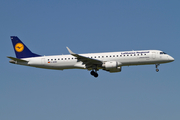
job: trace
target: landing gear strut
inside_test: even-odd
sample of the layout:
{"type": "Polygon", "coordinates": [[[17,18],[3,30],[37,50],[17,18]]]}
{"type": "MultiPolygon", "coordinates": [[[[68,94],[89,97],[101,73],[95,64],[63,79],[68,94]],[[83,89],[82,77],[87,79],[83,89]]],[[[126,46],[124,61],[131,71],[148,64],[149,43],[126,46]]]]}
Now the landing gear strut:
{"type": "Polygon", "coordinates": [[[98,73],[97,72],[92,70],[90,73],[92,76],[97,77],[98,77],[98,73]]]}
{"type": "Polygon", "coordinates": [[[156,66],[156,72],[159,72],[158,66],[161,64],[155,64],[156,66]]]}

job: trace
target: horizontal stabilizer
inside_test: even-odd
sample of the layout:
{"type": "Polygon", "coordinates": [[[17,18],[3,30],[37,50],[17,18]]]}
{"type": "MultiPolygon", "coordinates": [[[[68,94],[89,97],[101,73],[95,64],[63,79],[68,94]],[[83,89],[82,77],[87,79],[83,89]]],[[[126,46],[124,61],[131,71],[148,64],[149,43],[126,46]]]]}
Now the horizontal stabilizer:
{"type": "Polygon", "coordinates": [[[24,62],[28,62],[28,61],[16,58],[8,56],[6,57],[9,58],[15,61],[24,62]]]}

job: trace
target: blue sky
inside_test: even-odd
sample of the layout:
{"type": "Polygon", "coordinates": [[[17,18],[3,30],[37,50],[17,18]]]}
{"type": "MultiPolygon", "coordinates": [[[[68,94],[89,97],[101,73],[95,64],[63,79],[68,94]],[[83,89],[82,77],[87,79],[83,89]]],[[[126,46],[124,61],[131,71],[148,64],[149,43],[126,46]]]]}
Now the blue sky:
{"type": "Polygon", "coordinates": [[[51,119],[56,120],[90,120],[94,119],[103,120],[117,120],[121,119],[126,120],[167,120],[171,119],[175,120],[180,119],[180,87],[179,66],[180,36],[180,6],[179,8],[180,1],[176,0],[169,1],[167,0],[153,0],[149,1],[137,0],[120,1],[116,0],[99,0],[85,1],[81,0],[73,1],[69,0],[63,1],[56,0],[50,1],[39,0],[37,1],[29,1],[17,0],[15,1],[7,0],[5,1],[0,1],[0,34],[1,46],[0,89],[0,119],[5,120],[38,120],[40,119],[47,120],[51,119]],[[91,76],[88,70],[68,70],[60,71],[40,69],[10,64],[9,59],[5,56],[15,56],[10,38],[13,35],[17,36],[34,52],[38,54],[45,55],[68,54],[66,47],[67,46],[75,52],[80,53],[106,52],[117,51],[155,49],[164,51],[175,58],[175,62],[159,65],[160,72],[156,73],[154,65],[138,66],[123,67],[121,72],[112,74],[101,70],[97,79],[91,76]]]}

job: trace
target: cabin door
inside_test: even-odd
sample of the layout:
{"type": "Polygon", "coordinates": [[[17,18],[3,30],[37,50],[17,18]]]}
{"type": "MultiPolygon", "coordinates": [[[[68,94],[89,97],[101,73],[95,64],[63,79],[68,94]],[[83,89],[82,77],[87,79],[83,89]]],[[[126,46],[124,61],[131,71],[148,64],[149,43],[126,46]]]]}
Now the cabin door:
{"type": "Polygon", "coordinates": [[[44,65],[45,63],[45,58],[42,58],[41,60],[41,64],[44,65]]]}

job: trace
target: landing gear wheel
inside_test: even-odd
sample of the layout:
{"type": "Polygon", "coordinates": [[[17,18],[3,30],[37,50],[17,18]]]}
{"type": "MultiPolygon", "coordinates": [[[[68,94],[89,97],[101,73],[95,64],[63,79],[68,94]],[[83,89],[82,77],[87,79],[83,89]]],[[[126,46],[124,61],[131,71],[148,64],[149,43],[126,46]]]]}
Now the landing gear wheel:
{"type": "Polygon", "coordinates": [[[91,71],[90,74],[95,77],[98,77],[98,73],[93,71],[91,71]]]}
{"type": "Polygon", "coordinates": [[[96,73],[95,72],[94,77],[98,77],[98,74],[96,73]]]}
{"type": "Polygon", "coordinates": [[[90,73],[93,77],[95,73],[96,72],[92,71],[90,73]]]}
{"type": "Polygon", "coordinates": [[[159,72],[158,66],[161,64],[155,64],[156,68],[156,72],[159,72]]]}

